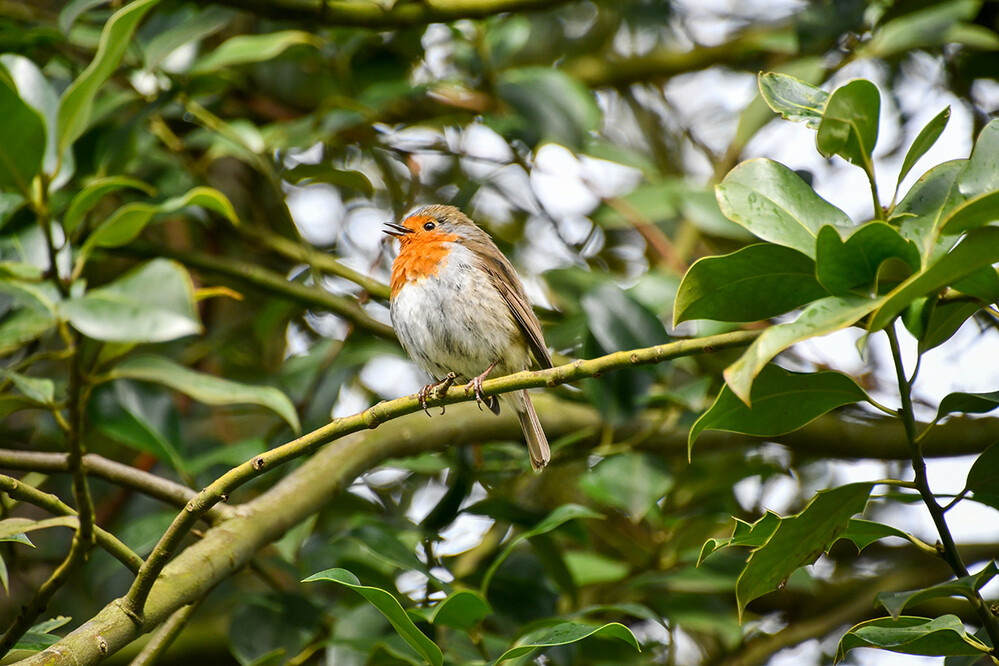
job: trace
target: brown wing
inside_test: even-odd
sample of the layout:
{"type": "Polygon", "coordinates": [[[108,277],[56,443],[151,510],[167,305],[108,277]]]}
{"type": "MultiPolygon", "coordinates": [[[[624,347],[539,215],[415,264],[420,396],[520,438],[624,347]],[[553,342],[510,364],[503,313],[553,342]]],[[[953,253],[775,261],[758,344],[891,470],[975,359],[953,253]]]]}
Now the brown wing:
{"type": "Polygon", "coordinates": [[[546,346],[540,324],[528,301],[522,284],[511,264],[489,240],[476,242],[492,245],[491,251],[478,251],[477,255],[481,258],[483,268],[489,276],[493,284],[503,297],[523,333],[533,354],[542,368],[551,368],[553,365],[550,354],[546,346]]]}

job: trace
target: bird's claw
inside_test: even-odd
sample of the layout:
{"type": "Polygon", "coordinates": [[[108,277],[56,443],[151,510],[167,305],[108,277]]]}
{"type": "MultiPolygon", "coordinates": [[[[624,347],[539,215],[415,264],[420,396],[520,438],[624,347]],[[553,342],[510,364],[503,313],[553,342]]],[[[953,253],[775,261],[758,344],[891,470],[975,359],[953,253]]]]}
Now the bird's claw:
{"type": "Polygon", "coordinates": [[[474,393],[478,407],[481,412],[484,399],[482,385],[483,381],[482,376],[474,377],[465,387],[465,390],[472,389],[474,393]]]}
{"type": "MultiPolygon", "coordinates": [[[[424,385],[417,393],[422,408],[429,417],[431,415],[428,409],[428,397],[437,398],[442,392],[446,392],[453,384],[457,377],[454,372],[450,372],[444,379],[438,382],[424,385]]],[[[441,405],[441,416],[445,413],[445,406],[441,405]]]]}

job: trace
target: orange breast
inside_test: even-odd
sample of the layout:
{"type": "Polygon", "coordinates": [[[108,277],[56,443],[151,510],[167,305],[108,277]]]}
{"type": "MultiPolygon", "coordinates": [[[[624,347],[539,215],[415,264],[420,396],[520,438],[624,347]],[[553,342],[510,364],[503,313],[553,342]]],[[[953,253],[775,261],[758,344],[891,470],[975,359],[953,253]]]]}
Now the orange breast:
{"type": "Polygon", "coordinates": [[[402,237],[400,251],[393,264],[391,276],[391,295],[393,298],[405,284],[434,276],[446,263],[446,259],[450,249],[448,242],[456,240],[457,236],[449,234],[436,234],[434,239],[410,238],[402,237]]]}

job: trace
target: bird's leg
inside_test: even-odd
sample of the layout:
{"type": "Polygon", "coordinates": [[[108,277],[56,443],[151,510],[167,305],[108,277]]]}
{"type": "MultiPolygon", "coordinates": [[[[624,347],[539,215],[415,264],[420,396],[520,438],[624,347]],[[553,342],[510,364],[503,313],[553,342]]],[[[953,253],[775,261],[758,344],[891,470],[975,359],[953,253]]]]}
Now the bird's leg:
{"type": "Polygon", "coordinates": [[[498,364],[498,360],[490,364],[484,372],[474,378],[465,386],[465,390],[473,389],[480,410],[482,409],[482,405],[485,400],[490,409],[495,412],[494,405],[497,398],[493,396],[486,397],[482,395],[482,384],[484,380],[498,364]]]}
{"type": "MultiPolygon", "coordinates": [[[[428,397],[432,393],[434,398],[438,398],[442,391],[446,392],[454,382],[457,377],[454,372],[450,372],[444,379],[438,382],[424,385],[417,393],[421,406],[428,416],[432,416],[429,412],[427,402],[428,397]]],[[[442,405],[442,416],[445,412],[445,406],[442,405]]]]}

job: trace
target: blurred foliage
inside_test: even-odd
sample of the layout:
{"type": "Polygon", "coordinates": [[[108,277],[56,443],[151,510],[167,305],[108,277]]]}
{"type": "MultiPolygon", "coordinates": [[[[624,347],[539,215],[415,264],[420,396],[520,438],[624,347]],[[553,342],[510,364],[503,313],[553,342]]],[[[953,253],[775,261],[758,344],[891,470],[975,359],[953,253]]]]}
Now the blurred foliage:
{"type": "MultiPolygon", "coordinates": [[[[976,323],[994,342],[998,211],[999,4],[978,1],[742,3],[528,0],[223,0],[0,2],[0,404],[2,505],[0,561],[2,647],[27,660],[122,598],[136,599],[135,575],[198,489],[223,502],[206,513],[159,589],[186,585],[136,662],[261,664],[700,663],[757,664],[797,645],[813,664],[855,659],[857,646],[976,660],[992,643],[981,588],[995,576],[996,544],[927,544],[891,524],[893,506],[922,501],[939,525],[952,499],[999,508],[996,446],[979,445],[962,494],[937,499],[921,486],[912,381],[886,367],[857,378],[815,366],[794,353],[793,343],[853,325],[875,336],[901,319],[923,354],[976,323]],[[414,414],[355,436],[344,451],[271,470],[267,451],[316,450],[330,421],[415,390],[422,380],[395,343],[387,315],[387,282],[393,251],[380,226],[430,201],[459,205],[489,231],[524,276],[558,363],[703,337],[767,327],[751,346],[587,376],[536,401],[555,453],[550,468],[534,477],[514,423],[454,406],[444,416],[414,414]],[[837,451],[846,438],[882,467],[884,479],[904,479],[910,453],[872,435],[875,417],[854,407],[886,392],[901,405],[917,480],[885,485],[846,483],[837,451]],[[833,205],[815,192],[860,167],[861,186],[833,205]],[[776,438],[817,418],[813,444],[799,447],[725,433],[776,438]],[[928,170],[922,156],[945,140],[965,147],[959,157],[928,170]],[[764,160],[785,145],[814,160],[764,160]],[[211,567],[178,559],[203,544],[211,567]],[[226,478],[238,492],[210,495],[226,478]],[[816,132],[792,135],[790,120],[816,132]]],[[[957,413],[985,414],[999,406],[996,394],[968,392],[932,404],[937,422],[957,413]]],[[[92,641],[69,649],[83,663],[105,656],[92,641]]],[[[154,630],[107,614],[122,634],[154,630]]],[[[140,647],[113,645],[113,659],[133,658],[140,647]]]]}

